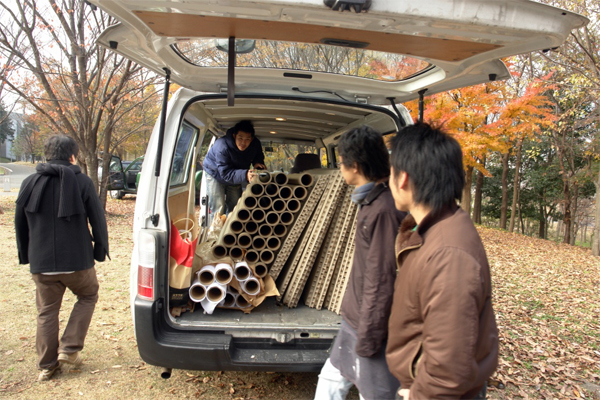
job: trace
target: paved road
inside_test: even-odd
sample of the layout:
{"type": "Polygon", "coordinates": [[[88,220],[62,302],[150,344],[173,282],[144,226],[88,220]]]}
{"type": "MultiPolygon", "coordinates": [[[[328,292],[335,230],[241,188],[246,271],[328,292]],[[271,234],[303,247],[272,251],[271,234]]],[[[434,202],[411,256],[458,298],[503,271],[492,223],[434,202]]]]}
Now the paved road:
{"type": "MultiPolygon", "coordinates": [[[[5,167],[13,171],[10,175],[10,185],[11,189],[19,189],[23,180],[28,176],[35,172],[35,164],[27,165],[23,165],[11,163],[0,163],[0,167],[5,167]]],[[[4,192],[4,175],[0,175],[0,195],[6,195],[17,196],[19,191],[4,192]]]]}

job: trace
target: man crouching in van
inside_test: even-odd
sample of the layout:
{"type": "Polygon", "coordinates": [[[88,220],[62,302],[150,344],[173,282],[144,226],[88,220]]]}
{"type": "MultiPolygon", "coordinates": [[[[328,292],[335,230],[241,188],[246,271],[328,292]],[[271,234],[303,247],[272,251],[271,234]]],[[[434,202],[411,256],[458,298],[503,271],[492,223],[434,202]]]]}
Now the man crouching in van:
{"type": "Polygon", "coordinates": [[[393,246],[401,222],[406,214],[395,209],[394,202],[388,183],[389,175],[389,155],[381,134],[365,125],[345,133],[338,143],[340,170],[347,184],[357,186],[352,195],[352,201],[358,205],[354,258],[347,288],[341,305],[342,323],[332,348],[330,357],[325,363],[320,374],[315,396],[315,400],[344,399],[354,383],[362,399],[373,400],[393,399],[400,383],[390,374],[385,358],[385,347],[388,335],[388,319],[391,306],[396,268],[393,246]]]}
{"type": "Polygon", "coordinates": [[[456,202],[461,200],[464,183],[464,172],[460,145],[454,138],[423,123],[404,128],[392,140],[391,175],[390,185],[397,209],[409,212],[409,216],[403,221],[396,242],[397,261],[399,266],[389,324],[389,336],[386,354],[390,370],[403,386],[399,394],[404,400],[427,399],[484,399],[486,395],[486,381],[496,368],[498,360],[498,334],[491,299],[491,285],[490,270],[482,242],[468,214],[459,207],[456,202]]]}

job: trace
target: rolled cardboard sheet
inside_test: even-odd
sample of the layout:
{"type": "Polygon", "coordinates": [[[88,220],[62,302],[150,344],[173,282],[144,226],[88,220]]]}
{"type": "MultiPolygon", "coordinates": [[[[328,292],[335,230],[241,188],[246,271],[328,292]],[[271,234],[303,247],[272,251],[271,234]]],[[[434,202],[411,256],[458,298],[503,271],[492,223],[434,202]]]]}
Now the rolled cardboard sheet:
{"type": "Polygon", "coordinates": [[[205,299],[206,295],[206,287],[199,282],[197,278],[196,277],[190,287],[189,292],[190,299],[194,302],[200,302],[205,299]]]}
{"type": "Polygon", "coordinates": [[[274,183],[269,183],[265,188],[265,194],[270,197],[273,197],[278,195],[279,191],[279,187],[278,185],[274,183]]]}
{"type": "Polygon", "coordinates": [[[266,241],[268,249],[274,251],[278,250],[281,246],[281,241],[278,237],[274,236],[269,236],[266,241]]]}
{"type": "Polygon", "coordinates": [[[224,285],[214,282],[206,288],[206,297],[201,302],[201,304],[207,314],[212,314],[217,305],[224,299],[226,292],[226,285],[224,285]]]}
{"type": "Polygon", "coordinates": [[[286,208],[286,203],[284,200],[280,199],[274,199],[272,202],[272,207],[273,211],[278,212],[283,212],[286,208]]]}
{"type": "Polygon", "coordinates": [[[244,224],[244,231],[249,234],[255,234],[258,230],[258,225],[256,222],[252,221],[249,221],[244,224]]]}
{"type": "Polygon", "coordinates": [[[255,236],[253,239],[252,244],[252,248],[256,250],[263,250],[266,246],[266,242],[264,238],[260,236],[255,236]]]}
{"type": "Polygon", "coordinates": [[[311,186],[313,184],[314,180],[312,176],[310,174],[306,173],[298,173],[296,174],[288,174],[287,176],[288,180],[288,184],[297,185],[307,186],[311,186]]]}
{"type": "Polygon", "coordinates": [[[220,244],[217,244],[212,247],[212,253],[213,257],[217,259],[220,258],[227,256],[228,251],[226,247],[220,244]]]}
{"type": "Polygon", "coordinates": [[[231,232],[238,234],[239,233],[243,231],[244,231],[244,223],[238,220],[233,220],[231,223],[230,228],[231,232]]]}
{"type": "Polygon", "coordinates": [[[258,223],[263,222],[265,218],[265,214],[264,210],[260,209],[257,208],[257,209],[252,210],[251,217],[254,222],[258,223]]]}
{"type": "Polygon", "coordinates": [[[247,193],[249,193],[256,197],[263,195],[266,186],[260,183],[249,183],[246,189],[247,193]]]}
{"type": "Polygon", "coordinates": [[[244,257],[245,261],[249,263],[254,263],[258,261],[259,259],[259,252],[255,250],[251,249],[248,249],[245,254],[244,257]]]}
{"type": "Polygon", "coordinates": [[[293,188],[293,197],[296,199],[300,200],[304,200],[307,196],[308,192],[305,186],[298,186],[293,188]]]}
{"type": "Polygon", "coordinates": [[[280,198],[286,200],[291,198],[292,196],[292,190],[290,186],[281,186],[279,189],[279,190],[278,194],[280,198]]]}
{"type": "Polygon", "coordinates": [[[237,243],[239,248],[240,246],[242,249],[246,249],[250,247],[252,244],[252,237],[247,233],[240,233],[237,238],[237,243]]]}
{"type": "Polygon", "coordinates": [[[265,196],[263,196],[259,198],[258,203],[258,207],[264,210],[267,210],[271,208],[272,206],[272,201],[271,197],[265,196]]]}
{"type": "Polygon", "coordinates": [[[288,178],[286,174],[282,172],[272,173],[272,179],[271,177],[272,182],[274,182],[279,185],[284,185],[288,183],[288,178]]]}
{"type": "Polygon", "coordinates": [[[243,296],[239,295],[236,299],[235,307],[242,309],[247,308],[251,306],[250,304],[243,296]]]}
{"type": "Polygon", "coordinates": [[[274,211],[271,211],[267,213],[265,217],[265,221],[267,224],[272,226],[278,224],[280,218],[278,213],[274,211]]]}
{"type": "Polygon", "coordinates": [[[213,265],[204,265],[197,273],[197,277],[199,281],[202,285],[207,286],[211,284],[215,281],[215,266],[213,265]]]}
{"type": "Polygon", "coordinates": [[[264,224],[259,227],[258,234],[264,238],[268,237],[272,235],[272,227],[273,226],[264,224]]]}
{"type": "Polygon", "coordinates": [[[276,224],[278,225],[273,226],[272,233],[274,235],[281,238],[282,237],[284,237],[287,233],[287,228],[285,225],[281,224],[276,224]]]}
{"type": "Polygon", "coordinates": [[[241,287],[244,292],[251,296],[256,295],[259,293],[261,288],[259,280],[255,277],[254,278],[253,276],[242,282],[241,283],[241,287]]]}
{"type": "Polygon", "coordinates": [[[260,261],[264,263],[268,264],[272,262],[274,258],[274,252],[268,249],[265,249],[260,252],[260,261]]]}
{"type": "Polygon", "coordinates": [[[246,280],[252,276],[251,270],[247,262],[238,262],[235,264],[233,273],[236,279],[240,282],[242,282],[246,280]]]}
{"type": "Polygon", "coordinates": [[[292,224],[293,220],[294,220],[293,215],[290,211],[285,211],[280,214],[280,222],[284,225],[288,225],[292,224]]]}
{"type": "Polygon", "coordinates": [[[266,265],[262,263],[257,263],[250,266],[255,276],[260,277],[258,278],[263,278],[267,275],[268,271],[268,269],[266,265]]]}
{"type": "Polygon", "coordinates": [[[215,279],[218,283],[226,285],[230,283],[233,277],[233,269],[231,265],[226,263],[220,263],[215,266],[215,279]]]}
{"type": "Polygon", "coordinates": [[[300,201],[296,199],[290,199],[289,201],[288,199],[286,206],[287,210],[293,213],[297,212],[300,210],[301,206],[300,201]]]}
{"type": "Polygon", "coordinates": [[[241,247],[235,246],[233,247],[231,247],[229,251],[229,255],[234,261],[241,260],[243,259],[245,251],[241,247]]]}

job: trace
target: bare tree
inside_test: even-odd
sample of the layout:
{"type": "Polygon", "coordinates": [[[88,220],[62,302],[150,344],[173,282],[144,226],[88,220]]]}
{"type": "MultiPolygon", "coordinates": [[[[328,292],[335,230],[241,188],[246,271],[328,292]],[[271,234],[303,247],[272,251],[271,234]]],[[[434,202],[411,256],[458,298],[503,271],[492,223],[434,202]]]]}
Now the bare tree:
{"type": "MultiPolygon", "coordinates": [[[[98,181],[99,154],[111,154],[113,134],[118,123],[139,105],[154,99],[156,92],[144,90],[158,78],[143,76],[148,73],[139,66],[96,44],[96,38],[107,27],[115,22],[106,14],[79,0],[0,0],[0,52],[4,58],[13,57],[14,65],[25,73],[0,77],[6,88],[23,99],[38,115],[43,117],[55,133],[62,133],[73,137],[80,146],[79,163],[99,190],[101,200],[105,205],[107,173],[103,177],[102,182],[98,181]]],[[[110,157],[104,157],[104,171],[108,170],[110,157]]]]}

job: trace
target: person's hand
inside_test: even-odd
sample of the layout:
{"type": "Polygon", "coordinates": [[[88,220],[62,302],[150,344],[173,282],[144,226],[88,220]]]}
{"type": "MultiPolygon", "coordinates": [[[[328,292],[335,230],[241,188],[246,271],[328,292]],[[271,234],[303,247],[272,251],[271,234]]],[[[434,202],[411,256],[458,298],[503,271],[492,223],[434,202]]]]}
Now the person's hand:
{"type": "Polygon", "coordinates": [[[254,164],[254,168],[261,169],[266,169],[266,166],[265,165],[261,163],[256,163],[258,164],[254,164]]]}
{"type": "Polygon", "coordinates": [[[410,390],[408,389],[400,389],[398,392],[399,399],[405,400],[409,400],[410,392],[410,390]]]}
{"type": "Polygon", "coordinates": [[[248,170],[246,176],[247,180],[249,183],[251,182],[253,178],[256,174],[253,170],[248,170]]]}

